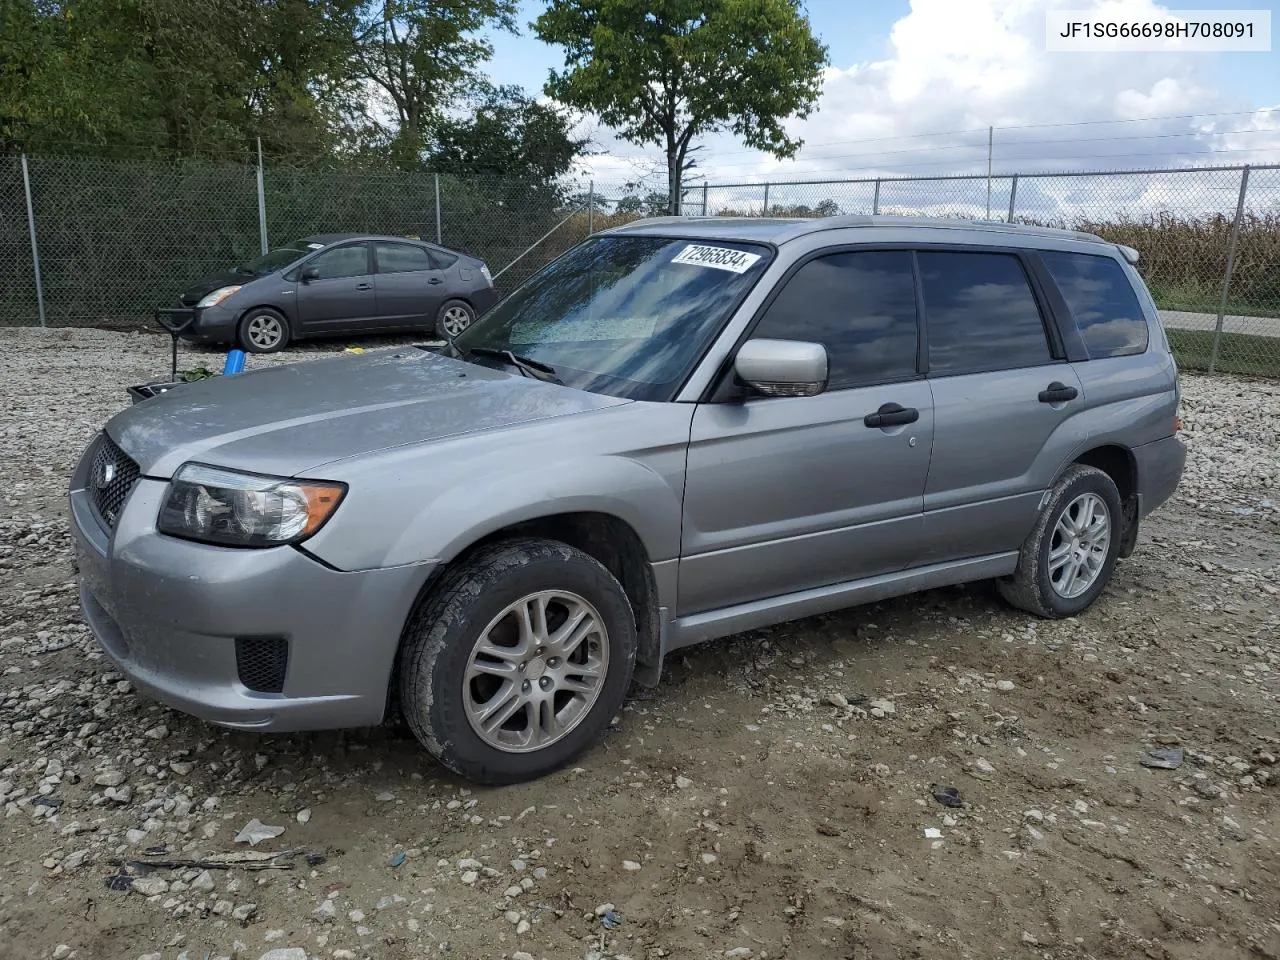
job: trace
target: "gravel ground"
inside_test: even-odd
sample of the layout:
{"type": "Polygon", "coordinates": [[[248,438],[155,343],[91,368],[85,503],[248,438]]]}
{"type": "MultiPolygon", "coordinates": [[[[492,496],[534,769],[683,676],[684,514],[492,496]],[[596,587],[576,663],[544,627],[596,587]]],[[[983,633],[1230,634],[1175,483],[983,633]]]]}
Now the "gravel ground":
{"type": "MultiPolygon", "coordinates": [[[[1184,377],[1184,432],[1192,454],[1180,494],[1145,524],[1139,547],[1087,617],[1039,622],[1005,608],[986,585],[947,589],[741,635],[675,656],[661,687],[630,700],[604,741],[572,769],[530,785],[478,790],[440,772],[404,733],[388,730],[264,737],[218,730],[139,698],[99,655],[77,613],[64,505],[65,481],[85,442],[126,399],[122,387],[163,374],[168,343],[159,337],[86,331],[4,330],[0,369],[6,449],[0,529],[0,808],[0,957],[154,960],[361,958],[703,958],[1280,957],[1280,730],[1277,719],[1280,665],[1280,383],[1184,377]],[[253,818],[284,831],[251,847],[234,839],[253,818]],[[1140,766],[1145,750],[1181,749],[1177,770],[1140,766]]],[[[221,362],[207,353],[184,356],[184,365],[221,362]]]]}

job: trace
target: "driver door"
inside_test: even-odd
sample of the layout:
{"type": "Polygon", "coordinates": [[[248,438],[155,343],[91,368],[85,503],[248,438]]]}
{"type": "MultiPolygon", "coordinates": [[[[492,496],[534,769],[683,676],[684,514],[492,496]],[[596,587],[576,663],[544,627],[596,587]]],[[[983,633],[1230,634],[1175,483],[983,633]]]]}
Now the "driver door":
{"type": "Polygon", "coordinates": [[[297,310],[300,332],[304,335],[318,335],[373,327],[376,322],[376,303],[369,247],[365,241],[338,245],[324,250],[303,264],[297,288],[297,310]],[[319,275],[307,281],[300,277],[313,268],[319,275]]]}
{"type": "Polygon", "coordinates": [[[741,402],[701,403],[694,414],[688,456],[677,614],[682,616],[905,569],[921,548],[924,522],[923,501],[933,435],[933,404],[929,384],[917,374],[918,324],[912,254],[908,251],[857,251],[818,256],[802,264],[767,308],[751,337],[821,342],[828,351],[828,385],[825,393],[809,397],[758,397],[741,402]],[[913,423],[869,427],[864,418],[891,402],[916,412],[913,423]]]}

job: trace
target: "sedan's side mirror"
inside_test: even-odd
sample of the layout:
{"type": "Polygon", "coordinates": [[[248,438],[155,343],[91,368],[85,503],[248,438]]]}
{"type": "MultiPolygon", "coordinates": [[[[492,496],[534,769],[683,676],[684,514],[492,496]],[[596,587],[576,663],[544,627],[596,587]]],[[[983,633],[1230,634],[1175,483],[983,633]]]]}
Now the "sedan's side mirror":
{"type": "Polygon", "coordinates": [[[828,375],[828,360],[826,348],[820,343],[770,339],[752,339],[743,344],[735,358],[735,372],[739,379],[758,392],[768,396],[791,397],[815,396],[825,391],[828,375]]]}
{"type": "Polygon", "coordinates": [[[309,266],[303,269],[300,274],[300,278],[303,283],[307,283],[316,280],[320,279],[320,273],[317,267],[309,266]]]}

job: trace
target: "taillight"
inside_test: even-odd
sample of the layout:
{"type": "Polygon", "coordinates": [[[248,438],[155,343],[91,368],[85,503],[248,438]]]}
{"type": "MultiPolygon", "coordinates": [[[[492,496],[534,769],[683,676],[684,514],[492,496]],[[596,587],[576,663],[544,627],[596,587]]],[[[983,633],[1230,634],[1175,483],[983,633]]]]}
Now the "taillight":
{"type": "Polygon", "coordinates": [[[1181,430],[1181,421],[1180,416],[1175,415],[1173,425],[1175,434],[1181,430]]]}
{"type": "Polygon", "coordinates": [[[487,265],[482,263],[479,268],[482,275],[487,282],[492,286],[492,277],[488,268],[487,265]]]}

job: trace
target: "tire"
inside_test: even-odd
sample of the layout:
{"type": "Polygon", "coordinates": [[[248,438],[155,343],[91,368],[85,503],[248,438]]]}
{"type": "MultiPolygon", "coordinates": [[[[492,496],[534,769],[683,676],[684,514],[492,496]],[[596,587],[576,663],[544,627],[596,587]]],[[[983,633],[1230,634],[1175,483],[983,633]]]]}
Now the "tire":
{"type": "Polygon", "coordinates": [[[261,354],[277,353],[289,344],[291,337],[289,322],[280,312],[268,307],[257,307],[249,310],[243,315],[237,327],[237,344],[247,352],[261,354]],[[267,336],[274,332],[275,338],[267,336]]]}
{"type": "Polygon", "coordinates": [[[400,707],[414,735],[437,761],[457,774],[482,784],[508,784],[539,778],[563,766],[599,738],[622,704],[634,669],[637,642],[634,614],[621,585],[603,565],[578,549],[550,540],[518,539],[483,548],[446,574],[410,618],[402,640],[399,669],[400,707]],[[512,609],[535,610],[541,603],[544,641],[520,639],[520,616],[512,609]],[[555,642],[581,633],[588,618],[597,622],[574,649],[557,658],[555,642]],[[548,727],[552,714],[564,729],[552,740],[548,727]],[[583,618],[575,629],[567,620],[580,612],[583,618]],[[482,731],[485,710],[490,711],[488,734],[482,731]],[[502,655],[486,655],[479,647],[487,639],[486,649],[502,655]],[[503,677],[489,672],[501,666],[503,677]],[[493,725],[497,714],[509,717],[493,725]],[[542,703],[554,704],[549,715],[542,703]]]}
{"type": "Polygon", "coordinates": [[[1111,579],[1118,557],[1124,525],[1121,499],[1115,483],[1105,472],[1091,466],[1072,464],[1054,485],[1031,533],[1022,546],[1017,566],[1012,576],[997,581],[998,590],[1007,602],[1020,609],[1050,619],[1074,616],[1090,607],[1111,579]],[[1089,523],[1083,512],[1087,506],[1095,516],[1105,516],[1106,530],[1100,529],[1096,522],[1089,524],[1075,551],[1070,546],[1070,528],[1080,522],[1089,523]],[[1071,575],[1077,556],[1081,559],[1078,569],[1092,580],[1072,580],[1071,575]],[[1063,548],[1067,551],[1065,562],[1050,556],[1063,548]]]}
{"type": "Polygon", "coordinates": [[[454,299],[445,302],[439,309],[435,324],[435,331],[440,338],[449,341],[465,330],[475,319],[474,309],[465,301],[454,299]]]}

